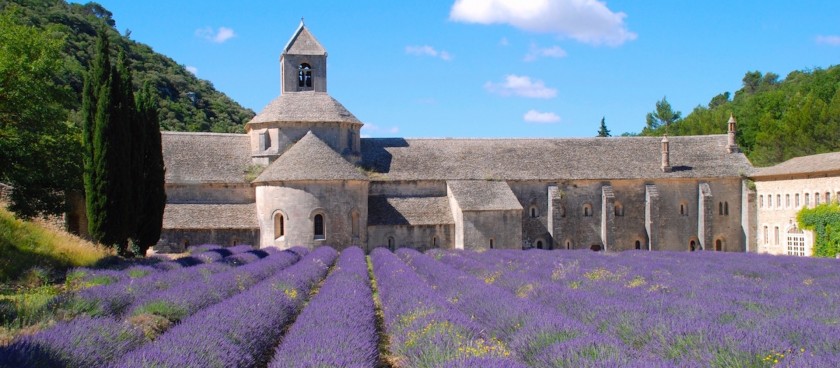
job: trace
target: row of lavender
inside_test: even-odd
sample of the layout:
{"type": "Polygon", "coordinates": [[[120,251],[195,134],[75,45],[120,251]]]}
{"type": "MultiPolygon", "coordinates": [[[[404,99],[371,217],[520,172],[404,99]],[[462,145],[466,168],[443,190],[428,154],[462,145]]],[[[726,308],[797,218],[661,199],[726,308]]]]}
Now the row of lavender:
{"type": "MultiPolygon", "coordinates": [[[[198,277],[182,284],[173,284],[169,282],[151,282],[157,275],[141,279],[134,285],[127,285],[123,288],[115,288],[110,285],[101,288],[116,292],[117,297],[110,299],[108,294],[100,292],[99,300],[120,300],[121,306],[130,304],[127,300],[136,300],[129,309],[132,315],[139,315],[147,319],[154,315],[175,322],[192,315],[243,291],[260,281],[289,267],[308,251],[300,247],[293,251],[277,252],[261,260],[236,268],[227,265],[227,270],[215,273],[203,272],[209,269],[198,266],[189,269],[199,270],[198,277]]],[[[9,361],[10,366],[81,366],[100,365],[136,349],[148,339],[154,337],[137,328],[137,320],[130,323],[121,319],[119,314],[113,313],[106,316],[94,317],[84,316],[59,324],[32,336],[24,337],[0,352],[0,361],[9,361]]],[[[165,275],[185,276],[186,268],[158,274],[165,275]]]]}
{"type": "MultiPolygon", "coordinates": [[[[433,251],[432,255],[448,267],[467,272],[524,300],[534,302],[542,309],[595,329],[613,341],[610,345],[619,347],[619,356],[625,347],[644,354],[651,363],[682,366],[771,366],[780,362],[790,366],[832,366],[840,362],[840,318],[836,313],[840,308],[840,277],[836,260],[820,260],[745,254],[645,252],[626,252],[614,257],[590,252],[500,251],[482,253],[433,251]]],[[[610,357],[598,357],[595,362],[611,361],[610,357]]]]}
{"type": "Polygon", "coordinates": [[[68,281],[82,288],[118,283],[133,279],[141,278],[158,272],[215,262],[223,262],[235,265],[252,261],[254,257],[261,258],[274,251],[274,247],[256,251],[252,245],[241,245],[230,247],[223,247],[218,245],[206,244],[194,247],[189,250],[190,255],[171,260],[156,262],[149,264],[140,264],[129,266],[123,269],[93,268],[80,267],[68,271],[67,276],[68,281]]]}

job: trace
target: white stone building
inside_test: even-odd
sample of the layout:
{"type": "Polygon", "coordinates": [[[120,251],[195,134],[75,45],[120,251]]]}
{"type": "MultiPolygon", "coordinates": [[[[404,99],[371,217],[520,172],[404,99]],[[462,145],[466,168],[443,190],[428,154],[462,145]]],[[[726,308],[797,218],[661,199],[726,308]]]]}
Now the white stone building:
{"type": "Polygon", "coordinates": [[[813,256],[814,232],[797,228],[796,214],[800,209],[840,199],[840,152],[835,152],[794,158],[774,166],[759,169],[751,175],[755,182],[757,197],[757,249],[762,253],[813,256]]]}

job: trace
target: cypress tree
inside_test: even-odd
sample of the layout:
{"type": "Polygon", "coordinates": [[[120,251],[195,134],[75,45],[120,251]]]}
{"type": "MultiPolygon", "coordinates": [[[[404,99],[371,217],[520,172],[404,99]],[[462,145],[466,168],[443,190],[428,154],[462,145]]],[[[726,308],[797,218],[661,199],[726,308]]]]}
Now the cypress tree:
{"type": "Polygon", "coordinates": [[[157,97],[150,84],[146,84],[139,94],[137,101],[137,116],[144,131],[144,154],[142,172],[142,190],[143,196],[138,209],[138,225],[135,232],[134,243],[136,247],[133,251],[139,255],[145,254],[146,250],[157,243],[160,237],[166,199],[165,188],[165,168],[163,159],[160,129],[158,117],[157,97]]]}
{"type": "MultiPolygon", "coordinates": [[[[105,230],[99,215],[102,211],[102,207],[106,200],[99,191],[100,184],[96,169],[99,153],[95,139],[98,119],[105,117],[100,117],[100,99],[103,89],[109,88],[111,73],[111,66],[109,56],[109,44],[106,31],[102,29],[98,32],[94,57],[90,72],[86,76],[83,91],[83,105],[82,109],[83,129],[83,179],[86,202],[86,213],[88,220],[88,231],[92,239],[97,242],[102,242],[105,230]]],[[[104,93],[107,97],[110,92],[104,93]]],[[[103,116],[106,111],[102,111],[103,116]]]]}

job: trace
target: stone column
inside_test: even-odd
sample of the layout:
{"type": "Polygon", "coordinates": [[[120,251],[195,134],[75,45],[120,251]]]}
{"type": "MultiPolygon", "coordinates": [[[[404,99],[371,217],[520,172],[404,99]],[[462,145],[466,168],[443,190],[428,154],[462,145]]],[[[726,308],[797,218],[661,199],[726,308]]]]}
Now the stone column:
{"type": "Polygon", "coordinates": [[[602,188],[602,198],[601,221],[601,238],[604,246],[604,250],[611,250],[614,245],[615,223],[615,198],[613,188],[609,185],[604,185],[602,188]]]}
{"type": "Polygon", "coordinates": [[[649,250],[658,250],[660,237],[660,226],[659,215],[660,199],[657,186],[656,185],[650,184],[645,186],[645,227],[647,231],[649,240],[649,250]]]}
{"type": "Polygon", "coordinates": [[[708,183],[699,183],[698,210],[698,237],[701,249],[706,250],[714,250],[713,237],[713,225],[714,199],[708,183]]]}

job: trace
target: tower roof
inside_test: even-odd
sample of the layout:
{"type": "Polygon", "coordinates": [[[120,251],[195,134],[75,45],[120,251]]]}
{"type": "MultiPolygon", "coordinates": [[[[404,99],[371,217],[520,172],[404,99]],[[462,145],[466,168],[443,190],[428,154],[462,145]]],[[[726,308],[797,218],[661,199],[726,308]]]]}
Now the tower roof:
{"type": "Polygon", "coordinates": [[[363,174],[310,131],[263,171],[253,183],[263,183],[283,181],[322,180],[367,180],[367,176],[363,174]]]}
{"type": "Polygon", "coordinates": [[[283,49],[283,54],[314,55],[326,55],[327,53],[325,49],[304,24],[302,19],[301,23],[286,45],[283,49]]]}
{"type": "Polygon", "coordinates": [[[340,103],[326,93],[322,92],[305,91],[307,92],[287,93],[283,94],[272,101],[258,114],[247,124],[279,122],[333,122],[363,124],[340,103]]]}

